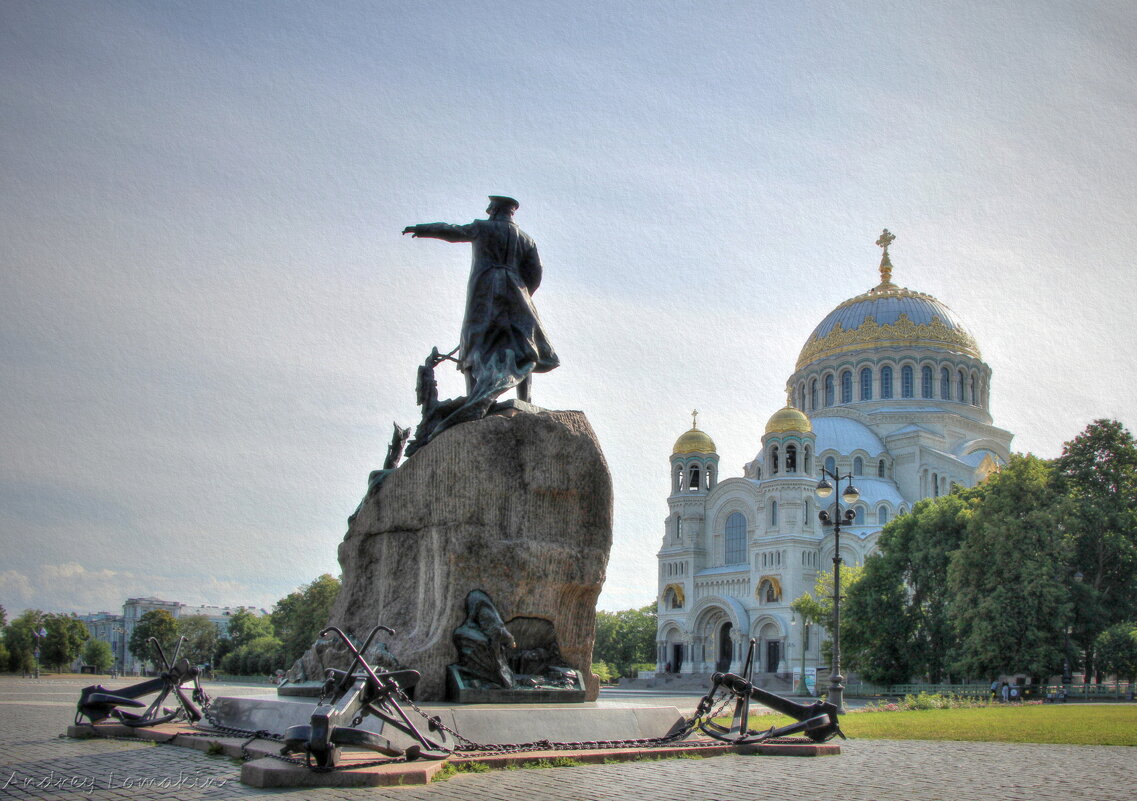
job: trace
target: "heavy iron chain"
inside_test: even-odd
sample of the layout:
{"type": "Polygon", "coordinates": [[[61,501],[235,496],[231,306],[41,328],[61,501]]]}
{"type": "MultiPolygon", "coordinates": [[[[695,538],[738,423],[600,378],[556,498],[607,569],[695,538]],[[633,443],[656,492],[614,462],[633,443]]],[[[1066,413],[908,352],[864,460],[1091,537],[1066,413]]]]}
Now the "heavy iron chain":
{"type": "MultiPolygon", "coordinates": [[[[702,741],[681,742],[693,732],[701,719],[719,717],[734,697],[731,693],[721,690],[717,704],[710,698],[704,698],[696,712],[684,721],[682,726],[670,734],[655,738],[582,741],[562,741],[542,740],[523,743],[479,743],[466,737],[417,705],[402,689],[396,691],[400,701],[408,705],[435,729],[446,732],[459,744],[452,753],[466,758],[540,751],[575,751],[673,747],[692,748],[707,745],[702,741]]],[[[283,736],[266,730],[253,731],[221,724],[211,710],[211,700],[202,707],[203,715],[210,728],[185,733],[195,736],[224,735],[247,738],[242,745],[242,759],[246,761],[254,759],[248,747],[258,739],[283,743],[283,736]]],[[[380,758],[364,762],[354,762],[333,767],[323,767],[312,764],[310,755],[292,757],[281,754],[265,753],[267,757],[290,764],[305,766],[316,772],[327,772],[362,768],[408,761],[405,756],[380,758]]],[[[361,712],[352,722],[353,727],[359,725],[364,717],[361,712]]]]}
{"type": "MultiPolygon", "coordinates": [[[[524,743],[479,743],[467,738],[441,721],[438,716],[430,716],[400,689],[397,693],[401,699],[435,727],[451,735],[460,745],[453,752],[465,757],[553,750],[564,751],[609,750],[640,748],[675,747],[691,748],[706,745],[699,741],[684,743],[679,742],[691,734],[711,705],[706,699],[700,705],[700,710],[686,720],[680,728],[673,733],[656,738],[564,742],[560,741],[543,740],[524,743]]],[[[725,692],[719,706],[709,715],[713,718],[719,715],[734,696],[725,692]]]]}

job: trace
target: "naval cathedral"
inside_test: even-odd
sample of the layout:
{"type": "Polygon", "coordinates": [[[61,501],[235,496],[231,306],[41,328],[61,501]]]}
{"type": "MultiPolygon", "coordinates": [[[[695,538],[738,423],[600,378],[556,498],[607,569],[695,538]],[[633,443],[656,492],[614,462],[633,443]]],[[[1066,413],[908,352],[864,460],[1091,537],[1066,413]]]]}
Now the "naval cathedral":
{"type": "Polygon", "coordinates": [[[918,500],[948,493],[954,485],[973,487],[1008,458],[1012,434],[993,425],[989,409],[990,371],[976,343],[953,312],[935,297],[892,284],[888,246],[895,238],[886,230],[876,244],[883,248],[879,285],[836,306],[809,335],[787,382],[787,405],[768,417],[758,453],[738,477],[721,478],[715,442],[693,419],[691,428],[676,439],[670,459],[670,492],[662,546],[658,553],[657,670],[688,674],[741,670],[750,638],[756,640],[755,673],[828,672],[820,654],[825,631],[806,625],[789,607],[794,599],[813,590],[817,573],[833,568],[834,535],[819,520],[819,511],[835,517],[832,495],[824,502],[815,494],[822,468],[851,478],[860,493],[850,525],[841,524],[841,564],[858,565],[874,552],[882,528],[893,517],[907,513],[918,500]]]}

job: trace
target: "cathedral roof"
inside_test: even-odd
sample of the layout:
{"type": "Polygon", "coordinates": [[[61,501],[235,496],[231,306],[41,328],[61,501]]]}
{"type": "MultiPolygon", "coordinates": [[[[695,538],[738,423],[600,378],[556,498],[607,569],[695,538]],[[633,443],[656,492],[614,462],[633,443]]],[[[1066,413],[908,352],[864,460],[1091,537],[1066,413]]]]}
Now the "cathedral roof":
{"type": "Polygon", "coordinates": [[[863,451],[870,456],[877,456],[886,452],[886,448],[880,439],[871,429],[859,422],[845,417],[817,417],[811,420],[816,437],[816,446],[818,454],[830,448],[845,456],[859,450],[863,451]]]}
{"type": "Polygon", "coordinates": [[[672,455],[692,453],[716,453],[716,445],[709,435],[697,428],[695,420],[698,414],[697,410],[692,412],[692,427],[678,438],[673,447],[672,455]]]}
{"type": "Polygon", "coordinates": [[[891,265],[887,247],[894,238],[886,229],[877,244],[885,248],[880,267],[881,283],[864,293],[841,303],[822,320],[809,337],[798,358],[796,369],[823,358],[868,347],[895,346],[925,346],[959,352],[981,359],[977,344],[953,312],[933,296],[898,286],[891,282],[891,265]]]}
{"type": "Polygon", "coordinates": [[[797,432],[808,433],[813,431],[810,421],[806,415],[791,405],[788,405],[773,414],[766,425],[765,434],[771,434],[789,432],[797,432]]]}

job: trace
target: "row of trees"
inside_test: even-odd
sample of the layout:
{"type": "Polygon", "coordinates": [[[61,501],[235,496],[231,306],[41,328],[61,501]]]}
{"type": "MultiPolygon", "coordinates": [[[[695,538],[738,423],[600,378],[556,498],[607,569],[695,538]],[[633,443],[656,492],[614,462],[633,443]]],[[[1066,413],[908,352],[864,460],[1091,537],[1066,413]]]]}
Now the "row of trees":
{"type": "Polygon", "coordinates": [[[844,665],[879,683],[900,683],[920,676],[932,682],[1020,673],[1043,678],[1080,668],[1099,679],[1106,673],[1132,677],[1137,673],[1137,466],[1137,445],[1128,431],[1117,421],[1098,420],[1065,446],[1061,458],[1051,461],[1015,454],[1004,467],[979,486],[917,503],[911,513],[891,521],[880,535],[879,554],[867,560],[860,575],[842,582],[848,594],[842,608],[842,653],[844,665]]]}
{"type": "Polygon", "coordinates": [[[0,605],[0,629],[3,633],[3,638],[0,642],[0,668],[15,672],[29,673],[34,670],[37,661],[36,652],[38,647],[38,663],[46,667],[62,668],[75,660],[83,650],[90,636],[86,627],[74,614],[45,613],[39,610],[27,610],[9,623],[6,610],[0,605]]]}
{"type": "MultiPolygon", "coordinates": [[[[237,610],[229,619],[227,637],[220,637],[216,625],[206,616],[173,617],[167,610],[152,610],[144,614],[135,626],[126,648],[139,660],[153,666],[157,660],[149,639],[153,636],[161,645],[171,659],[180,637],[186,637],[180,653],[194,664],[209,664],[224,672],[243,675],[265,674],[289,667],[314,641],[329,617],[331,607],[340,589],[340,579],[325,574],[278,601],[269,616],[257,616],[245,609],[237,610]]],[[[4,608],[0,606],[0,628],[4,631],[0,644],[0,669],[28,673],[34,668],[37,640],[40,646],[40,663],[49,668],[64,669],[80,657],[99,672],[106,672],[114,663],[114,656],[108,643],[89,638],[88,628],[75,616],[27,610],[8,624],[4,608]],[[46,632],[46,636],[36,638],[39,632],[46,632]]]]}

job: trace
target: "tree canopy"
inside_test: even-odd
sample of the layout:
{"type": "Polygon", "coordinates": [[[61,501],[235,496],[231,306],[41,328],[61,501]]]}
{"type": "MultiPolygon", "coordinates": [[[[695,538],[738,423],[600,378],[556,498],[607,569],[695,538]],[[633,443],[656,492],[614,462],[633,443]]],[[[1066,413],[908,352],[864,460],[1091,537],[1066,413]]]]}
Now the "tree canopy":
{"type": "Polygon", "coordinates": [[[177,621],[166,609],[156,609],[145,612],[138,621],[131,634],[128,644],[129,651],[143,663],[156,663],[156,655],[149,641],[151,637],[155,638],[169,657],[177,639],[177,621]]]}
{"type": "Polygon", "coordinates": [[[278,601],[271,614],[271,622],[277,637],[283,642],[283,658],[288,665],[300,657],[316,640],[320,632],[328,623],[332,605],[340,592],[341,581],[327,573],[278,601]]]}
{"type": "Polygon", "coordinates": [[[657,623],[657,606],[653,603],[638,609],[623,610],[613,613],[598,610],[596,620],[596,633],[592,662],[606,662],[619,675],[631,675],[633,665],[640,663],[656,663],[655,647],[657,623]]]}

